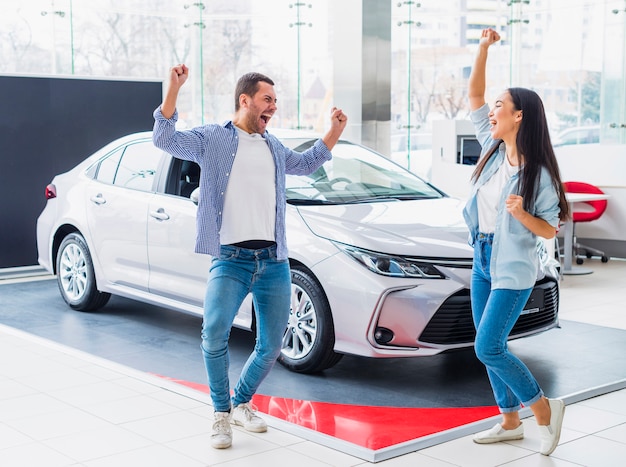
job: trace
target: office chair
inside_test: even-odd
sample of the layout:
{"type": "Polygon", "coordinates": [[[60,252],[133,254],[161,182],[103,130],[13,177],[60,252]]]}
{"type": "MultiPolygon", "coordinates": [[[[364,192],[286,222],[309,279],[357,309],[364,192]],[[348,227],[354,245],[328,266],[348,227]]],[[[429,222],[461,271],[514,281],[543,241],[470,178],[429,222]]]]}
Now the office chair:
{"type": "MultiPolygon", "coordinates": [[[[576,224],[580,222],[590,222],[599,219],[603,214],[607,207],[607,200],[582,201],[580,204],[585,204],[587,209],[578,211],[574,210],[571,214],[574,223],[573,254],[577,264],[583,264],[582,254],[588,258],[595,256],[600,256],[603,263],[607,262],[608,258],[603,251],[592,248],[581,244],[577,242],[576,233],[576,224]]],[[[569,181],[563,183],[566,192],[575,193],[582,193],[603,194],[604,192],[596,186],[583,182],[573,181],[569,181]]]]}

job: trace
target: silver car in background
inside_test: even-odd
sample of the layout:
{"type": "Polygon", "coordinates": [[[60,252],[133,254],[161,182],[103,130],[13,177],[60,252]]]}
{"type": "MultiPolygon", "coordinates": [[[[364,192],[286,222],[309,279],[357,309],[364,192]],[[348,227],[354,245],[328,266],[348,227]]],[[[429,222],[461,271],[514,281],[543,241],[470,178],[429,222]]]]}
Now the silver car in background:
{"type": "MultiPolygon", "coordinates": [[[[287,176],[287,232],[292,279],[291,311],[279,362],[295,372],[314,373],[334,366],[344,353],[377,358],[431,356],[447,350],[472,346],[475,334],[471,317],[469,290],[472,250],[467,243],[468,234],[461,215],[463,202],[449,197],[430,184],[368,148],[341,140],[333,150],[333,159],[309,176],[287,176]]],[[[194,253],[199,167],[194,163],[178,160],[154,147],[149,131],[126,136],[107,145],[70,171],[56,176],[46,190],[48,201],[37,222],[39,264],[56,275],[61,295],[72,309],[87,311],[103,308],[112,294],[200,315],[211,257],[194,253]]],[[[558,326],[559,264],[539,246],[542,267],[534,291],[510,338],[532,335],[558,326]]],[[[255,321],[251,297],[247,298],[239,312],[234,326],[253,330],[255,321]]],[[[284,144],[300,152],[313,144],[314,139],[305,137],[281,137],[284,144]]]]}

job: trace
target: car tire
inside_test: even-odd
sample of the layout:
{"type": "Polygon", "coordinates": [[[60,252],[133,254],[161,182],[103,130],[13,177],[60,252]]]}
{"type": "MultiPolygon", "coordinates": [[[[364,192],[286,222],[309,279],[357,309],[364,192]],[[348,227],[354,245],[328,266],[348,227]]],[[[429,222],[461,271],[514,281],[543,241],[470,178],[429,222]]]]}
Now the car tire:
{"type": "Polygon", "coordinates": [[[64,300],[71,308],[80,311],[93,311],[105,306],[110,297],[109,293],[100,292],[97,288],[91,255],[88,247],[83,237],[77,233],[71,233],[64,238],[60,245],[56,259],[57,284],[64,300]]]}
{"type": "Polygon", "coordinates": [[[291,272],[292,290],[289,323],[283,339],[283,347],[278,361],[291,371],[310,374],[319,372],[334,366],[343,356],[334,352],[334,327],[329,304],[323,289],[312,275],[303,269],[292,268],[291,272]]]}

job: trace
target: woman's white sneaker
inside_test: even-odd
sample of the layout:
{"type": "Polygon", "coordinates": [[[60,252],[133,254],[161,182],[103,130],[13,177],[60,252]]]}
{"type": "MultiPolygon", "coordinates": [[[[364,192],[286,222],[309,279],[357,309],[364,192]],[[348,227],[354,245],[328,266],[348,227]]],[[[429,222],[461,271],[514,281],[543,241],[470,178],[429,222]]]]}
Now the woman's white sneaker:
{"type": "Polygon", "coordinates": [[[554,399],[548,399],[551,411],[550,425],[538,425],[541,439],[540,453],[547,456],[551,454],[556,448],[559,442],[565,409],[565,405],[562,400],[554,399]]]}
{"type": "Polygon", "coordinates": [[[482,432],[476,433],[473,438],[473,442],[480,444],[490,444],[504,441],[519,440],[524,438],[524,428],[522,423],[516,428],[512,430],[503,429],[500,422],[490,429],[482,432]]]}

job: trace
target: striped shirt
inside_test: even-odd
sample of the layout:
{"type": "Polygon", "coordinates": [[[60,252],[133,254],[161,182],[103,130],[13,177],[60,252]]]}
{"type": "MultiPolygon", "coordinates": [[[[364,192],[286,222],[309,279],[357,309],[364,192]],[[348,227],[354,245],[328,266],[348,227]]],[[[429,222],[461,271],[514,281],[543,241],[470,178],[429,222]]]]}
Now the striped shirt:
{"type": "MultiPolygon", "coordinates": [[[[200,185],[200,194],[196,221],[197,229],[195,252],[215,256],[219,255],[224,196],[238,146],[238,133],[232,121],[228,121],[221,125],[215,124],[204,125],[186,131],[176,131],[175,126],[178,116],[177,112],[169,119],[163,117],[160,106],[154,112],[153,142],[156,147],[165,151],[177,158],[196,162],[201,168],[200,185]]],[[[285,228],[285,213],[286,209],[285,174],[306,175],[313,172],[333,156],[321,139],[317,140],[313,146],[302,153],[296,152],[286,147],[275,137],[266,131],[263,136],[267,141],[275,163],[276,208],[275,232],[277,247],[277,259],[288,259],[285,228]]]]}

